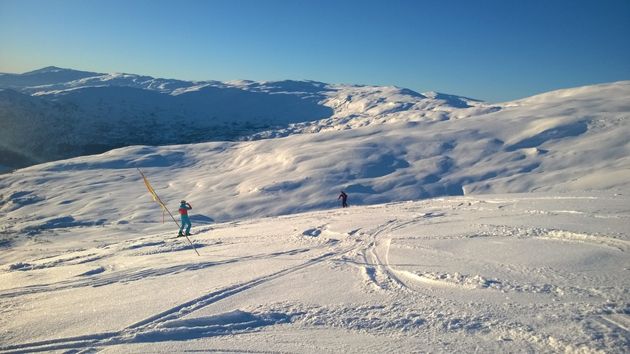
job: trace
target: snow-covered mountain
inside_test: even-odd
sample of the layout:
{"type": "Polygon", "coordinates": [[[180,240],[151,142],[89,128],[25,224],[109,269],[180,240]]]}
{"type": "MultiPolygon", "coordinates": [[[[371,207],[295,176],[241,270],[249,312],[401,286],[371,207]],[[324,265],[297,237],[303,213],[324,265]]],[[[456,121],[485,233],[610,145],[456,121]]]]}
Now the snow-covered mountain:
{"type": "MultiPolygon", "coordinates": [[[[277,215],[335,207],[337,193],[342,189],[350,193],[352,205],[369,204],[454,195],[543,191],[623,190],[629,186],[630,126],[627,103],[630,96],[630,82],[613,83],[557,91],[503,104],[500,110],[463,119],[434,120],[406,119],[409,111],[402,112],[386,124],[377,124],[366,116],[356,118],[370,121],[360,128],[340,128],[326,119],[310,123],[309,128],[319,131],[315,134],[292,134],[283,138],[233,142],[218,142],[154,147],[148,146],[133,146],[112,150],[104,154],[42,164],[17,171],[0,179],[4,217],[19,219],[20,223],[6,223],[5,230],[13,232],[46,228],[48,220],[65,216],[90,222],[97,220],[112,224],[133,222],[135,214],[146,211],[146,205],[135,203],[143,188],[135,168],[142,168],[148,173],[167,201],[190,199],[200,213],[218,221],[277,215]],[[68,198],[68,186],[81,191],[80,199],[68,198]],[[114,210],[108,207],[112,200],[119,204],[114,210]]],[[[453,109],[449,114],[454,117],[471,108],[453,109]]]]}
{"type": "MultiPolygon", "coordinates": [[[[19,88],[28,94],[9,89],[0,91],[0,107],[11,112],[1,133],[5,160],[27,158],[34,164],[51,151],[58,156],[75,153],[79,144],[85,152],[94,153],[133,141],[149,144],[157,138],[161,142],[177,142],[182,136],[197,131],[203,118],[194,114],[212,111],[219,117],[249,117],[249,113],[288,124],[281,128],[258,133],[249,140],[162,146],[130,146],[95,155],[37,165],[0,177],[0,208],[3,218],[16,219],[19,223],[2,223],[6,233],[38,232],[61,216],[89,223],[98,220],[106,224],[130,223],[145,206],[132,202],[142,194],[129,194],[129,189],[141,189],[136,168],[145,169],[167,200],[190,199],[208,219],[223,221],[324,209],[336,206],[336,195],[342,188],[351,195],[351,204],[360,205],[454,195],[547,191],[622,190],[628,188],[630,163],[629,81],[559,90],[511,102],[489,105],[469,99],[437,93],[420,94],[400,88],[333,85],[311,82],[185,82],[122,74],[87,76],[73,81],[19,88]],[[297,114],[331,115],[328,118],[293,123],[297,114]],[[174,105],[187,112],[178,120],[165,119],[174,105]],[[155,108],[155,118],[124,119],[155,108]],[[68,198],[68,184],[81,191],[81,199],[68,198]],[[113,199],[121,205],[113,210],[105,206],[113,199]],[[90,112],[89,117],[74,115],[77,111],[90,112]],[[57,178],[44,178],[51,173],[57,178]]],[[[87,74],[68,71],[62,77],[87,74]]],[[[48,68],[57,76],[66,71],[48,68]]],[[[202,134],[188,140],[208,138],[202,134]]]]}
{"type": "Polygon", "coordinates": [[[71,82],[79,79],[103,75],[98,73],[59,68],[52,66],[51,66],[21,74],[0,73],[0,86],[4,88],[11,88],[21,90],[31,87],[35,87],[60,84],[58,83],[71,82]]]}
{"type": "Polygon", "coordinates": [[[0,352],[17,353],[47,351],[88,352],[180,352],[184,351],[350,353],[414,352],[537,352],[624,353],[630,344],[629,328],[630,210],[630,81],[572,88],[493,105],[438,93],[419,94],[400,88],[339,85],[295,81],[273,82],[190,83],[128,75],[98,75],[37,87],[15,87],[0,92],[1,108],[14,116],[9,127],[24,136],[2,136],[3,149],[36,163],[51,147],[51,135],[72,152],[81,144],[94,144],[94,151],[108,148],[104,143],[179,139],[160,130],[170,124],[183,129],[187,118],[198,129],[205,109],[238,120],[275,101],[255,129],[239,131],[249,139],[163,146],[129,145],[100,154],[44,163],[0,175],[0,352]],[[191,203],[192,239],[174,238],[177,228],[148,194],[137,168],[142,169],[171,211],[184,199],[191,203]],[[156,136],[139,126],[147,117],[129,118],[154,108],[156,136]],[[337,196],[343,188],[349,195],[350,208],[341,210],[337,196]],[[182,118],[168,121],[174,103],[181,104],[182,118]],[[240,107],[215,107],[207,102],[232,102],[240,107]],[[301,109],[322,116],[294,118],[301,109]],[[112,129],[112,125],[125,123],[130,132],[112,129]],[[90,130],[94,121],[102,125],[101,133],[90,130]]]}
{"type": "Polygon", "coordinates": [[[446,120],[457,110],[456,117],[473,115],[500,108],[462,97],[432,93],[425,95],[401,88],[348,85],[334,85],[310,81],[255,82],[249,81],[222,82],[214,81],[191,82],[128,74],[102,74],[50,67],[23,74],[0,74],[0,110],[3,128],[0,134],[0,164],[21,167],[40,162],[104,152],[113,148],[134,145],[160,145],[248,139],[283,136],[297,133],[344,129],[385,122],[402,121],[446,120]]]}

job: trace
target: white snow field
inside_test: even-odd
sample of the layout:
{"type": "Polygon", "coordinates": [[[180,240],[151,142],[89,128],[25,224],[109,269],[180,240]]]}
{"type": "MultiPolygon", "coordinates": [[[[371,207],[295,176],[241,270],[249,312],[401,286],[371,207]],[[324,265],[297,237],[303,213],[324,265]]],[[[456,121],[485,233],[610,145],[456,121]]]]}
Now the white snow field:
{"type": "Polygon", "coordinates": [[[577,194],[521,194],[454,197],[349,208],[196,226],[192,238],[201,256],[197,256],[185,239],[172,237],[173,232],[150,232],[115,236],[108,226],[66,228],[57,235],[29,238],[27,242],[4,248],[0,290],[2,352],[68,351],[141,352],[470,352],[624,352],[628,349],[630,269],[628,230],[630,207],[628,197],[604,193],[577,194]]]}
{"type": "Polygon", "coordinates": [[[501,109],[468,114],[473,107],[449,108],[449,119],[426,120],[409,112],[391,119],[361,113],[349,120],[328,118],[268,132],[270,139],[155,147],[132,146],[94,155],[37,165],[0,176],[0,353],[52,352],[308,352],[404,352],[582,352],[627,353],[630,340],[630,81],[556,91],[496,106],[501,109]],[[176,238],[176,227],[150,197],[136,168],[142,169],[162,199],[175,211],[181,198],[192,203],[193,241],[199,257],[185,238],[176,238]],[[341,209],[336,197],[341,189],[348,191],[350,208],[341,209]]]}

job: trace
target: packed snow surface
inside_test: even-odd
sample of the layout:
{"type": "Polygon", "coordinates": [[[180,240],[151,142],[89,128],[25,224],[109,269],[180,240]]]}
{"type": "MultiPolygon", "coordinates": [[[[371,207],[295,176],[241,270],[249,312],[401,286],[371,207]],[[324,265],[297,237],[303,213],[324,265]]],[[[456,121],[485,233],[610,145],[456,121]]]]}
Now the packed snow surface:
{"type": "Polygon", "coordinates": [[[4,246],[0,275],[0,351],[10,353],[42,351],[167,352],[201,351],[238,352],[466,352],[625,352],[629,344],[630,241],[628,231],[630,208],[629,196],[606,193],[554,194],[534,193],[456,197],[366,206],[212,224],[197,223],[191,239],[201,256],[197,256],[185,238],[175,238],[172,225],[156,226],[153,232],[132,232],[123,225],[66,227],[55,232],[4,246]]]}

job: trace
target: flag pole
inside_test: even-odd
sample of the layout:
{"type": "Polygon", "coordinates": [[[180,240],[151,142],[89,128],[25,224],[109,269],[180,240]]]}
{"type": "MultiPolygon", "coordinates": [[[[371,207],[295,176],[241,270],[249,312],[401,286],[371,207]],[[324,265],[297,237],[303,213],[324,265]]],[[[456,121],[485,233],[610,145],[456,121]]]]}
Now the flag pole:
{"type": "MultiPolygon", "coordinates": [[[[170,216],[173,221],[174,221],[178,228],[181,228],[179,224],[170,211],[162,201],[157,194],[150,184],[147,178],[141,170],[137,168],[138,171],[142,177],[146,186],[154,201],[158,203],[170,216]]],[[[200,256],[199,252],[197,251],[195,246],[192,242],[187,235],[184,235],[190,244],[197,255],[200,256]]]]}

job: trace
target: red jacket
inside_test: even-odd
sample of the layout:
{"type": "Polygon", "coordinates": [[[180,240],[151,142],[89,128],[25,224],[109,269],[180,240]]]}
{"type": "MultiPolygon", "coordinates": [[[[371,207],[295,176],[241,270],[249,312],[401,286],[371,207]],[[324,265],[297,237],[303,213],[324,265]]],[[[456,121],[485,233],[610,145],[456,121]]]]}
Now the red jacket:
{"type": "Polygon", "coordinates": [[[187,215],[188,210],[192,209],[193,208],[189,205],[191,204],[182,204],[181,206],[180,204],[179,213],[181,215],[187,215]]]}

